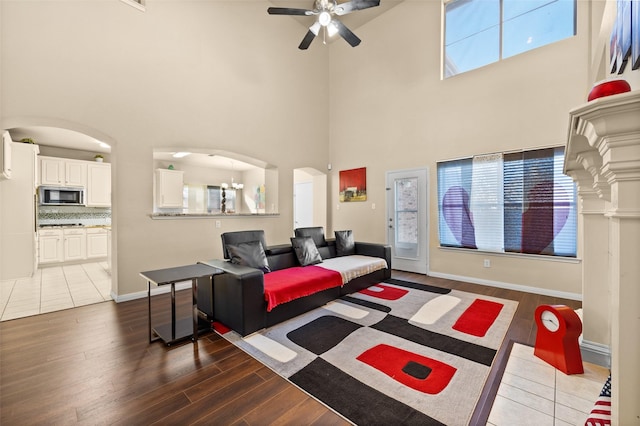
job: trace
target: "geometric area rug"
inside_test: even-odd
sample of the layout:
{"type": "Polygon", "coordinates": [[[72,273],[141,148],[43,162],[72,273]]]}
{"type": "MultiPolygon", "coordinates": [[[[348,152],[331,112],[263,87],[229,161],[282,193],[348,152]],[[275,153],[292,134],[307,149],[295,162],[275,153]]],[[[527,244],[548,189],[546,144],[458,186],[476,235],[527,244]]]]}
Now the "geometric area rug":
{"type": "Polygon", "coordinates": [[[518,302],[399,280],[390,279],[358,292],[348,295],[287,321],[244,337],[217,324],[216,330],[225,338],[348,420],[359,425],[467,425],[480,395],[495,357],[517,308],[518,302]]]}

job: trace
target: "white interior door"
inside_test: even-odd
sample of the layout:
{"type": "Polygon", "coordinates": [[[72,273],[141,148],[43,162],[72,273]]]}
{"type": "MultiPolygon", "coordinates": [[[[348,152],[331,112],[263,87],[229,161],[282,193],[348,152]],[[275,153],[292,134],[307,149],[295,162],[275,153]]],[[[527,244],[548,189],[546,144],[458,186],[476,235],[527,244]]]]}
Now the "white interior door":
{"type": "Polygon", "coordinates": [[[309,227],[313,226],[313,208],[314,210],[313,201],[313,183],[311,182],[294,183],[294,228],[309,227]]]}
{"type": "Polygon", "coordinates": [[[387,198],[387,244],[392,245],[392,268],[399,270],[423,274],[427,273],[428,236],[427,227],[428,222],[427,197],[427,169],[413,169],[387,172],[386,180],[387,198]]]}

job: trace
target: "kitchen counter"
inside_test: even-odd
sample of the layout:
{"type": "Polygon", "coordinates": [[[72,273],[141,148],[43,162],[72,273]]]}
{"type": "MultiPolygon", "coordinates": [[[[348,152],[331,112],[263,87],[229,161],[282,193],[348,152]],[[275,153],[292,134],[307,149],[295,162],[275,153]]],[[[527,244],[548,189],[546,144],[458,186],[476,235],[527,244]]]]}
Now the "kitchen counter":
{"type": "Polygon", "coordinates": [[[63,229],[76,228],[84,229],[95,228],[110,229],[112,225],[85,225],[69,224],[51,225],[45,224],[47,225],[39,225],[37,230],[54,229],[58,229],[65,228],[63,229]]]}
{"type": "Polygon", "coordinates": [[[199,219],[214,218],[218,219],[223,218],[250,218],[263,217],[267,218],[272,217],[278,217],[280,213],[235,213],[231,214],[209,213],[154,213],[150,215],[151,219],[157,220],[176,219],[199,219]]]}

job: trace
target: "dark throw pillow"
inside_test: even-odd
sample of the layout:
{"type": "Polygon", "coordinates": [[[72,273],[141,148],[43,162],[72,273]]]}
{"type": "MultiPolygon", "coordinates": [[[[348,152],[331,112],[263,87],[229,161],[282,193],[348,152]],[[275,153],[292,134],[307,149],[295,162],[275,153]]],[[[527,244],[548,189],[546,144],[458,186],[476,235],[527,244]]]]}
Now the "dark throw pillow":
{"type": "Polygon", "coordinates": [[[260,241],[254,241],[252,242],[248,242],[236,244],[227,244],[227,250],[230,257],[231,263],[247,266],[259,269],[266,273],[271,271],[265,253],[264,249],[260,241]]]}
{"type": "Polygon", "coordinates": [[[345,230],[343,231],[335,231],[336,245],[336,250],[337,256],[342,256],[351,255],[355,254],[355,244],[353,236],[352,230],[345,230]]]}
{"type": "Polygon", "coordinates": [[[317,264],[322,262],[322,259],[314,242],[312,237],[307,236],[305,237],[299,237],[291,238],[291,242],[300,265],[305,266],[317,264]]]}

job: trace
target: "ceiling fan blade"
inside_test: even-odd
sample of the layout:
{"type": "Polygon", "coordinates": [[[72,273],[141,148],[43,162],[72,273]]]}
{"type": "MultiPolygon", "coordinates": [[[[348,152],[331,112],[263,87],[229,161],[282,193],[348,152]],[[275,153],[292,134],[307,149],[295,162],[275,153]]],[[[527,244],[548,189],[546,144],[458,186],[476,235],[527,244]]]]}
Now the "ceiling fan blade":
{"type": "Polygon", "coordinates": [[[339,33],[353,48],[360,44],[361,40],[349,29],[341,22],[336,19],[331,22],[338,28],[339,33]]]}
{"type": "Polygon", "coordinates": [[[306,50],[314,39],[316,35],[311,31],[309,30],[298,47],[301,50],[306,50]]]}
{"type": "Polygon", "coordinates": [[[269,15],[294,15],[309,16],[314,14],[314,12],[310,10],[293,8],[271,7],[267,9],[269,15]]]}
{"type": "Polygon", "coordinates": [[[303,50],[307,50],[311,43],[318,34],[321,26],[317,20],[309,29],[302,41],[298,47],[299,49],[303,50]]]}
{"type": "Polygon", "coordinates": [[[347,14],[357,10],[361,10],[373,7],[380,6],[380,0],[351,0],[351,1],[339,4],[334,8],[334,13],[339,16],[347,14]]]}

